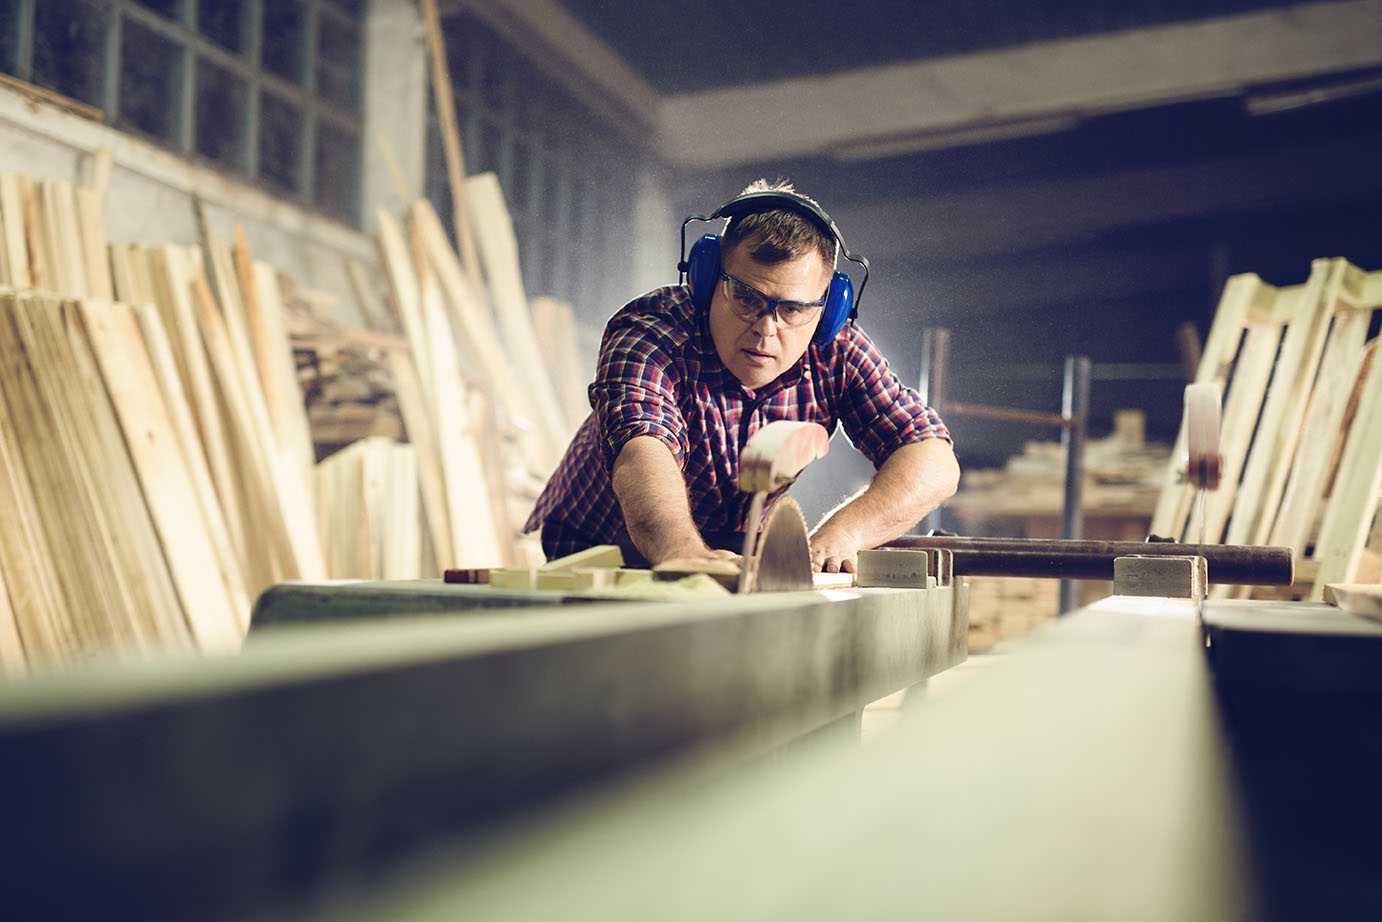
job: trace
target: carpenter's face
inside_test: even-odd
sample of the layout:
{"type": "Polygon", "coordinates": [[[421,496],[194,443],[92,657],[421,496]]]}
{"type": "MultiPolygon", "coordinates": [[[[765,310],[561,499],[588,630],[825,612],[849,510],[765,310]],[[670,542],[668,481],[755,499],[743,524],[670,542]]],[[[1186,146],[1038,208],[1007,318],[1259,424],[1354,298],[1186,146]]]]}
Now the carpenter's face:
{"type": "Polygon", "coordinates": [[[734,280],[720,280],[714,288],[709,315],[710,330],[719,358],[744,386],[758,390],[776,379],[802,357],[814,335],[822,308],[785,304],[774,310],[762,310],[764,298],[803,305],[823,300],[833,272],[819,253],[813,250],[781,262],[763,263],[752,258],[741,243],[722,256],[722,270],[734,280]],[[751,288],[751,292],[736,285],[735,281],[751,288]]]}

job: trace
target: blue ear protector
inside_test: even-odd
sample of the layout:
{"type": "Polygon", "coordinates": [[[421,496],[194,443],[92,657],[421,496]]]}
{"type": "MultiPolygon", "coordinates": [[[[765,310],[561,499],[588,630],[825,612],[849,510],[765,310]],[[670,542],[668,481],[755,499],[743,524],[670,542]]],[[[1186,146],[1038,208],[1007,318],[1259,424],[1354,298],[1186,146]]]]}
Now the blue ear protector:
{"type": "Polygon", "coordinates": [[[717,234],[704,234],[692,247],[689,258],[685,257],[686,225],[692,221],[709,221],[780,209],[798,212],[835,238],[844,257],[862,266],[865,273],[856,296],[849,274],[837,271],[833,274],[822,315],[812,341],[821,347],[833,340],[847,321],[857,318],[857,305],[868,279],[869,265],[867,258],[850,253],[834,221],[814,203],[795,195],[779,192],[755,192],[739,196],[721,206],[711,215],[690,215],[682,223],[682,259],[677,266],[691,289],[693,303],[702,310],[708,310],[715,285],[719,281],[721,236],[717,234]]]}

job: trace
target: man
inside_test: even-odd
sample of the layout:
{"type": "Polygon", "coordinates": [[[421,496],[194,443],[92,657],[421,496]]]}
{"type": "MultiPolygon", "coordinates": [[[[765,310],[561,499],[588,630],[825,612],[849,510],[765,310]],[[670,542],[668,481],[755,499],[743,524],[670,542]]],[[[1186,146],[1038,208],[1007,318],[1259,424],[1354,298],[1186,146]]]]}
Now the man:
{"type": "Polygon", "coordinates": [[[785,182],[770,186],[761,180],[715,213],[731,215],[722,237],[705,236],[692,252],[689,284],[658,289],[626,305],[607,323],[590,397],[594,412],[586,419],[536,505],[524,531],[541,528],[544,552],[552,559],[597,544],[620,544],[636,564],[682,558],[736,559],[745,529],[750,497],[737,489],[739,451],[758,427],[777,419],[816,421],[832,432],[838,423],[878,470],[870,485],[828,514],[809,536],[814,569],[854,572],[858,550],[883,544],[904,532],[955,491],[960,474],[946,427],[915,391],[902,385],[862,329],[838,311],[853,300],[848,276],[833,270],[843,242],[828,216],[785,182]]]}

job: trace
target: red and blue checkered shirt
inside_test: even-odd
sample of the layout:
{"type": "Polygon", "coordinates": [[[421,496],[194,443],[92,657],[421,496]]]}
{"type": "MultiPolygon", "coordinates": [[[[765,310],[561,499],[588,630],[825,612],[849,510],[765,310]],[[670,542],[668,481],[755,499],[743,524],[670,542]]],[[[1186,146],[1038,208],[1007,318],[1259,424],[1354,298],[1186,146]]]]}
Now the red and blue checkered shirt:
{"type": "Polygon", "coordinates": [[[751,497],[737,488],[740,449],[761,426],[775,420],[816,421],[832,433],[841,423],[853,444],[878,468],[901,445],[930,438],[951,439],[946,426],[914,389],[904,386],[864,331],[852,322],[827,346],[810,345],[801,361],[769,385],[756,391],[745,388],[719,361],[705,312],[696,309],[685,286],[660,288],[624,306],[608,321],[601,346],[595,382],[588,387],[593,413],[587,417],[538,500],[523,530],[531,532],[550,522],[560,525],[558,546],[548,548],[549,556],[562,556],[595,544],[619,543],[627,537],[609,472],[623,445],[634,436],[651,435],[666,444],[684,471],[693,519],[703,534],[743,532],[751,497]]]}

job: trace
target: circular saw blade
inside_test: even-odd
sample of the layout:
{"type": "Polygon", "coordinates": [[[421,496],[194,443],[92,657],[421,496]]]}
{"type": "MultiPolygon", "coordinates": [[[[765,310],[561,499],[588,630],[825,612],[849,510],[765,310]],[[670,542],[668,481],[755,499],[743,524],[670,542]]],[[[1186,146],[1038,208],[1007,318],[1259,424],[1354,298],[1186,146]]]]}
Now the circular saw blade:
{"type": "Polygon", "coordinates": [[[789,497],[782,497],[773,506],[758,540],[751,563],[753,577],[749,591],[794,591],[813,588],[810,550],[804,514],[797,502],[789,497]]]}

